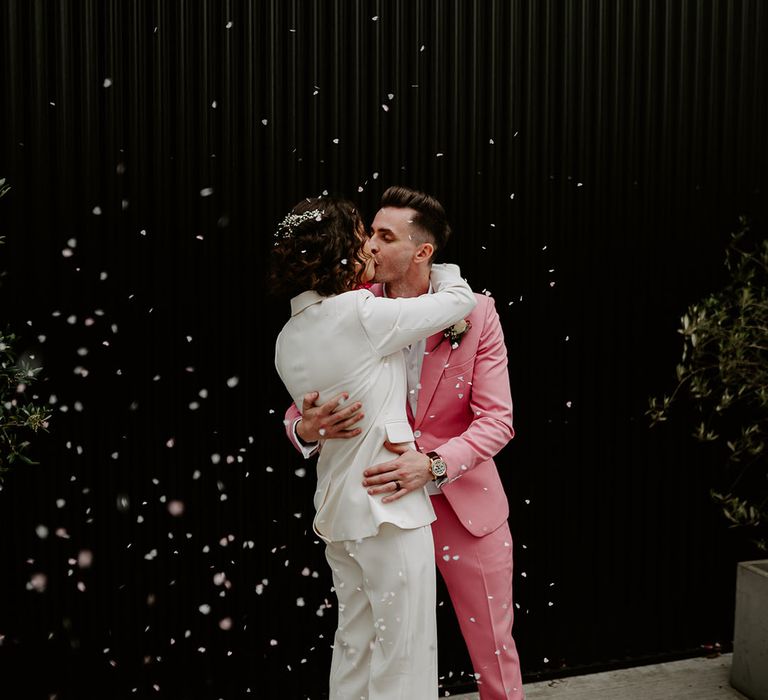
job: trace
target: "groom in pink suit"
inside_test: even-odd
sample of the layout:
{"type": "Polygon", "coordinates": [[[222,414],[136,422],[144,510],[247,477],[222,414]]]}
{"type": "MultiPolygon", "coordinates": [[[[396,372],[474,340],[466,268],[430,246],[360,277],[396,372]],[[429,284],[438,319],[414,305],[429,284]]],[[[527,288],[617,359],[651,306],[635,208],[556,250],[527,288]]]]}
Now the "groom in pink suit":
{"type": "MultiPolygon", "coordinates": [[[[374,494],[387,494],[384,502],[398,499],[411,491],[426,488],[438,519],[432,523],[436,563],[446,585],[473,665],[481,700],[522,700],[524,696],[518,655],[512,633],[514,605],[512,596],[513,544],[507,520],[509,505],[493,458],[514,436],[506,350],[499,318],[492,297],[476,293],[478,304],[465,320],[405,350],[408,379],[408,414],[418,450],[386,443],[397,458],[368,468],[362,487],[374,494]]],[[[403,187],[390,187],[382,196],[381,207],[371,226],[371,249],[377,265],[372,293],[392,297],[413,297],[430,292],[431,257],[422,255],[425,241],[440,251],[451,234],[442,205],[429,195],[403,187]]],[[[304,397],[302,417],[294,405],[285,414],[289,438],[308,457],[326,440],[356,437],[355,425],[366,409],[359,404],[343,406],[344,395],[315,407],[316,393],[304,397]]]]}

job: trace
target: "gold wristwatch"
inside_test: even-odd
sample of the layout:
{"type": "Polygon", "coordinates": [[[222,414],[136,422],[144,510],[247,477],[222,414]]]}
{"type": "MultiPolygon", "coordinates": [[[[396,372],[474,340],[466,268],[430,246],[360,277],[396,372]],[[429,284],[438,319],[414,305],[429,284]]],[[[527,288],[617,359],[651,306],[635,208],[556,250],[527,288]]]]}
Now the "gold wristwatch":
{"type": "Polygon", "coordinates": [[[447,472],[447,464],[437,452],[432,451],[425,453],[431,460],[429,468],[432,480],[439,489],[448,481],[447,472]]]}

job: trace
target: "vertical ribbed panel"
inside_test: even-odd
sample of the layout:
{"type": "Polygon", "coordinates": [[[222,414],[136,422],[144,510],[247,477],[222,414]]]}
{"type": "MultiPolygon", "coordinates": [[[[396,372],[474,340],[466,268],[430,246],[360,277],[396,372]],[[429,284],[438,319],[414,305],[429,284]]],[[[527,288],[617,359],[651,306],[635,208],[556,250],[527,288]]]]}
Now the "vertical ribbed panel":
{"type": "MultiPolygon", "coordinates": [[[[323,554],[311,533],[313,468],[294,455],[281,433],[286,396],[273,369],[274,338],[289,309],[269,296],[263,282],[274,226],[299,198],[326,191],[352,196],[371,220],[384,187],[401,182],[432,192],[444,202],[455,232],[449,252],[476,289],[494,294],[509,348],[517,437],[497,458],[510,501],[516,560],[517,638],[527,676],[693,652],[703,644],[730,644],[736,558],[755,555],[729,533],[707,496],[720,483],[722,455],[693,444],[683,423],[649,432],[644,415],[648,395],[670,390],[678,354],[677,320],[688,304],[723,282],[722,253],[739,215],[746,214],[765,232],[768,173],[768,16],[761,0],[304,0],[4,1],[0,6],[0,175],[13,189],[0,203],[1,315],[45,368],[36,395],[52,405],[51,433],[34,440],[32,454],[42,465],[14,468],[1,493],[0,658],[35,671],[23,683],[42,696],[94,689],[104,697],[241,697],[249,687],[254,696],[322,697],[337,611],[323,554]],[[45,593],[28,589],[36,572],[48,577],[45,593]],[[74,564],[83,549],[94,553],[91,569],[74,564]],[[184,502],[183,515],[169,514],[170,501],[184,502]]],[[[447,689],[466,686],[470,666],[441,587],[440,671],[447,689]]]]}

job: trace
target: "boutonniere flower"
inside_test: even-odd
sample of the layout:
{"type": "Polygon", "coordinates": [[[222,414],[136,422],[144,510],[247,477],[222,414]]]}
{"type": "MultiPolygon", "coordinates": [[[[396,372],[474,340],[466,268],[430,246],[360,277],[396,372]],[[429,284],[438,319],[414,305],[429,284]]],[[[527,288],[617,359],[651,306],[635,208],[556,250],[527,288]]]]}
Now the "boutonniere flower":
{"type": "Polygon", "coordinates": [[[471,329],[471,322],[467,319],[462,319],[443,331],[443,336],[450,341],[452,347],[455,349],[459,344],[464,335],[471,329]]]}

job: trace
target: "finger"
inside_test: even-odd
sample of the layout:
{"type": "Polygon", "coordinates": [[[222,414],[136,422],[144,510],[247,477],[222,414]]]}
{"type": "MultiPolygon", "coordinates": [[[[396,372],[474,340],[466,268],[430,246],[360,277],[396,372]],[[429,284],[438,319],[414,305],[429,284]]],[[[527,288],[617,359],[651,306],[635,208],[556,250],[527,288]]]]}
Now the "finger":
{"type": "Polygon", "coordinates": [[[396,465],[395,464],[391,470],[381,473],[368,476],[363,480],[363,486],[374,486],[382,484],[391,484],[398,480],[402,481],[404,477],[400,472],[395,469],[396,465]]]}
{"type": "Polygon", "coordinates": [[[348,407],[333,413],[330,418],[333,424],[340,424],[358,415],[362,406],[362,403],[357,402],[348,407]]]}
{"type": "Polygon", "coordinates": [[[339,405],[341,403],[345,402],[349,397],[348,392],[343,392],[335,396],[330,399],[321,406],[321,412],[325,415],[329,415],[335,412],[339,405]]]}
{"type": "Polygon", "coordinates": [[[402,478],[397,471],[392,471],[386,473],[368,477],[363,482],[363,486],[375,486],[381,484],[393,483],[402,478]]]}
{"type": "Polygon", "coordinates": [[[303,400],[302,413],[306,412],[309,409],[313,408],[315,402],[319,397],[319,392],[311,392],[304,395],[303,400]]]}
{"type": "Polygon", "coordinates": [[[349,398],[349,395],[346,391],[333,398],[336,402],[336,406],[333,411],[333,414],[337,416],[350,415],[360,408],[362,404],[359,402],[355,402],[349,405],[345,404],[349,398]]]}
{"type": "Polygon", "coordinates": [[[312,392],[312,393],[305,395],[303,405],[305,411],[309,409],[316,410],[319,414],[324,416],[332,414],[341,402],[345,401],[348,396],[345,391],[333,397],[318,407],[316,403],[319,398],[319,392],[312,392]],[[310,398],[314,396],[314,399],[310,398]]]}
{"type": "MultiPolygon", "coordinates": [[[[391,494],[397,491],[394,481],[376,486],[373,486],[367,489],[367,493],[370,495],[391,494]]],[[[401,487],[401,491],[402,489],[405,487],[401,487]]]]}
{"type": "Polygon", "coordinates": [[[335,434],[330,437],[341,439],[347,439],[355,437],[361,434],[362,430],[358,428],[359,429],[346,430],[340,431],[336,434],[335,434]]]}
{"type": "Polygon", "coordinates": [[[320,421],[325,433],[327,437],[335,437],[340,435],[353,429],[354,425],[360,421],[364,415],[361,416],[355,415],[347,420],[335,421],[331,418],[320,421]]]}
{"type": "Polygon", "coordinates": [[[335,424],[335,428],[342,430],[347,430],[364,418],[364,414],[361,412],[359,412],[342,421],[335,424]]]}
{"type": "Polygon", "coordinates": [[[387,440],[384,443],[384,447],[389,451],[398,454],[402,454],[410,449],[409,443],[393,443],[387,440]]]}
{"type": "Polygon", "coordinates": [[[398,492],[404,488],[402,480],[398,479],[394,479],[386,483],[383,483],[377,486],[373,486],[366,491],[370,494],[368,495],[385,494],[391,494],[398,492]]]}
{"type": "Polygon", "coordinates": [[[402,487],[401,489],[381,499],[381,503],[390,503],[397,500],[405,495],[410,492],[406,487],[402,487]]]}
{"type": "Polygon", "coordinates": [[[397,478],[396,476],[392,476],[397,468],[397,460],[391,460],[393,461],[378,464],[366,469],[363,473],[365,477],[373,477],[378,475],[387,473],[391,475],[386,480],[391,480],[397,478]]]}
{"type": "Polygon", "coordinates": [[[358,436],[362,431],[361,429],[343,430],[338,430],[335,428],[331,429],[322,429],[322,439],[349,439],[358,436]]]}

